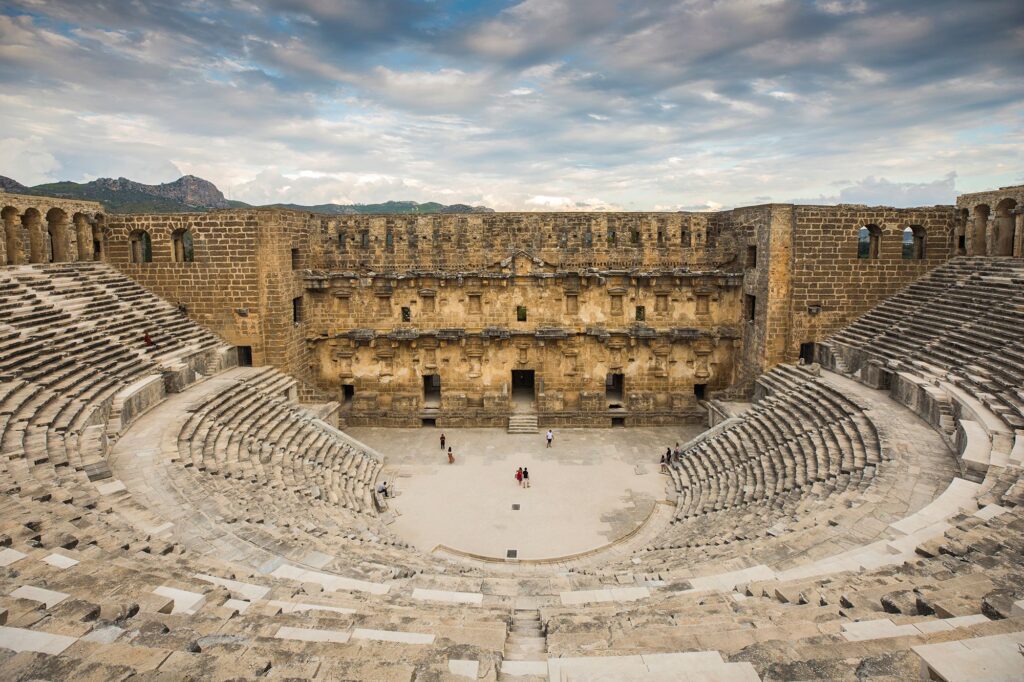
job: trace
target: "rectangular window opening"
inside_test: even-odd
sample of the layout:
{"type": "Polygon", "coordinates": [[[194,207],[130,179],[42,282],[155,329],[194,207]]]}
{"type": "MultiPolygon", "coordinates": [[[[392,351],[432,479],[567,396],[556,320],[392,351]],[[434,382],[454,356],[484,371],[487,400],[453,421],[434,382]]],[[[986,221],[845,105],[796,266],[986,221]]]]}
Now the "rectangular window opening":
{"type": "Polygon", "coordinates": [[[745,294],[745,317],[748,322],[754,322],[756,317],[756,296],[745,294]]]}
{"type": "Polygon", "coordinates": [[[300,253],[298,248],[291,248],[291,269],[296,270],[300,269],[300,253]]]}
{"type": "Polygon", "coordinates": [[[293,299],[293,324],[300,324],[303,320],[303,300],[301,296],[293,299]]]}
{"type": "Polygon", "coordinates": [[[646,315],[646,311],[645,306],[640,305],[635,307],[635,317],[636,321],[645,321],[646,315]]]}
{"type": "Polygon", "coordinates": [[[516,309],[517,322],[527,322],[527,310],[526,306],[519,305],[516,309]]]}
{"type": "Polygon", "coordinates": [[[747,249],[746,258],[746,268],[755,268],[757,264],[757,245],[748,245],[747,249]]]}
{"type": "Polygon", "coordinates": [[[355,386],[352,384],[342,384],[342,390],[343,404],[347,404],[351,403],[354,397],[355,390],[355,386]]]}
{"type": "Polygon", "coordinates": [[[411,321],[411,308],[404,306],[401,309],[401,316],[402,322],[406,322],[406,323],[411,321]]]}

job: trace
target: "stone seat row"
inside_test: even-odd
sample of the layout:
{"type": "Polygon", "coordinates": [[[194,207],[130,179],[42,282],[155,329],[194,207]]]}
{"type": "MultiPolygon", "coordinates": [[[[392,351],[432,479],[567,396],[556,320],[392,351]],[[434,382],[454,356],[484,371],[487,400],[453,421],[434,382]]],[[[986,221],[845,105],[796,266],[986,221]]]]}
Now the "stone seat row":
{"type": "MultiPolygon", "coordinates": [[[[860,676],[905,679],[918,678],[922,663],[912,650],[920,645],[1024,631],[1024,605],[1019,566],[1024,554],[1024,513],[1015,508],[993,515],[956,515],[945,534],[917,547],[916,558],[908,563],[865,571],[841,572],[819,577],[784,580],[743,579],[720,589],[694,589],[679,579],[662,581],[643,601],[545,607],[541,609],[550,655],[569,656],[600,649],[606,656],[641,651],[660,651],[716,649],[728,660],[750,662],[764,679],[854,679],[860,676]]],[[[1009,659],[1023,673],[1024,661],[1009,659]]]]}
{"type": "Polygon", "coordinates": [[[323,499],[358,512],[375,514],[373,491],[381,466],[378,460],[335,438],[310,417],[299,412],[285,395],[294,385],[294,380],[270,368],[256,370],[246,379],[211,397],[194,411],[179,433],[178,448],[183,463],[214,475],[245,479],[275,488],[285,487],[317,499],[323,499]]]}
{"type": "Polygon", "coordinates": [[[857,405],[818,382],[809,373],[782,365],[759,379],[759,398],[752,409],[743,415],[738,423],[684,451],[682,458],[674,464],[679,492],[677,499],[677,519],[748,504],[756,500],[778,498],[777,503],[784,506],[783,493],[795,490],[827,495],[859,485],[867,472],[868,481],[883,458],[877,434],[870,422],[857,405]]]}
{"type": "Polygon", "coordinates": [[[1024,262],[1019,259],[954,259],[881,304],[844,330],[834,335],[827,343],[833,354],[839,354],[848,368],[856,372],[869,360],[922,374],[949,378],[968,392],[984,397],[993,413],[998,414],[1010,429],[1024,428],[1024,401],[1020,394],[1024,345],[1019,333],[1024,326],[1024,293],[1019,284],[1024,278],[1024,262]],[[916,293],[929,285],[931,296],[923,297],[916,293]]]}
{"type": "Polygon", "coordinates": [[[327,591],[296,578],[236,575],[231,567],[184,553],[177,547],[146,546],[104,547],[71,525],[78,535],[53,531],[41,505],[11,508],[2,500],[4,548],[0,549],[0,674],[5,679],[22,679],[25,675],[50,679],[59,671],[117,679],[158,672],[164,675],[224,679],[242,674],[256,676],[342,677],[390,674],[395,679],[412,679],[415,669],[441,674],[450,659],[460,657],[493,669],[499,659],[508,624],[507,608],[456,609],[444,604],[426,604],[403,596],[366,598],[357,592],[327,591]]]}

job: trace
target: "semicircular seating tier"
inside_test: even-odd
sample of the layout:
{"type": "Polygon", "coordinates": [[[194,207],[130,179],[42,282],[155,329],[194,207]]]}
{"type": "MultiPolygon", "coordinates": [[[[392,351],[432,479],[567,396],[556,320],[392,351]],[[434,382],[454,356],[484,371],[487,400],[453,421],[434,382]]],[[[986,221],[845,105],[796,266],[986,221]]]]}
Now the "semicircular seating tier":
{"type": "Polygon", "coordinates": [[[1024,668],[1017,647],[1024,642],[1024,519],[1021,494],[1020,355],[1024,263],[1003,259],[957,259],[881,306],[816,350],[824,368],[782,366],[758,378],[753,407],[690,442],[668,478],[676,499],[654,539],[551,566],[495,566],[423,554],[388,534],[386,509],[371,492],[386,470],[378,455],[295,401],[295,379],[268,368],[236,368],[234,350],[129,279],[98,263],[0,269],[0,679],[250,678],[374,679],[670,679],[910,679],[1020,678],[1024,668]],[[962,325],[940,314],[946,330],[925,343],[926,313],[948,294],[956,294],[962,325]],[[868,327],[888,340],[880,346],[855,343],[868,327]],[[976,351],[954,362],[951,347],[976,351]]]}

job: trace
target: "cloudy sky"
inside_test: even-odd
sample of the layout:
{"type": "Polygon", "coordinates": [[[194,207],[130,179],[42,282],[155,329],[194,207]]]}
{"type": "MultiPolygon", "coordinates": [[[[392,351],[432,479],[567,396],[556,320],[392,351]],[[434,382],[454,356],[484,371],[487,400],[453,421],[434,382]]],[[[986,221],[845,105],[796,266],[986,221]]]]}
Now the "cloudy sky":
{"type": "Polygon", "coordinates": [[[25,184],[120,175],[155,184],[189,173],[213,180],[229,197],[249,202],[345,203],[405,199],[484,204],[500,210],[600,209],[675,210],[789,201],[919,205],[952,202],[956,193],[1024,182],[1024,3],[1019,0],[522,0],[165,0],[0,0],[0,172],[25,184]]]}

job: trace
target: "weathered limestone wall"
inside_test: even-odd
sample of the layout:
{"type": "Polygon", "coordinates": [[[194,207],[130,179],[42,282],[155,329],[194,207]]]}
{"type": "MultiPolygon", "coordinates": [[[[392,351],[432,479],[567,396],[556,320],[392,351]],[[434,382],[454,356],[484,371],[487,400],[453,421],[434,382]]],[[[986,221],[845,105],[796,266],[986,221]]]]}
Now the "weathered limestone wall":
{"type": "Polygon", "coordinates": [[[1024,184],[991,191],[966,194],[957,197],[957,244],[960,254],[1024,257],[1024,184]]]}
{"type": "Polygon", "coordinates": [[[821,339],[952,255],[957,213],[952,207],[899,210],[886,208],[763,205],[713,213],[571,214],[509,214],[330,217],[273,209],[231,210],[200,214],[110,216],[105,233],[107,258],[115,265],[172,302],[184,302],[191,316],[237,345],[251,347],[254,364],[271,363],[303,379],[302,398],[342,401],[341,418],[349,423],[410,425],[432,418],[440,425],[502,424],[515,409],[535,411],[543,424],[659,424],[701,419],[698,400],[718,394],[744,394],[761,371],[798,356],[801,343],[821,339]],[[925,241],[923,259],[903,259],[903,228],[914,224],[925,241]],[[878,226],[877,258],[858,258],[858,230],[867,224],[878,226]],[[151,236],[153,262],[133,262],[132,238],[144,230],[151,236]],[[192,237],[195,262],[178,262],[172,235],[186,229],[192,237]],[[533,372],[532,388],[523,384],[523,372],[533,372]]]}
{"type": "Polygon", "coordinates": [[[103,242],[104,208],[99,202],[70,200],[29,195],[12,194],[0,191],[0,217],[4,233],[0,237],[0,264],[62,262],[82,260],[101,260],[103,256],[103,242]]]}
{"type": "Polygon", "coordinates": [[[295,212],[260,209],[187,214],[138,214],[109,216],[107,230],[109,260],[112,265],[172,303],[185,305],[191,318],[213,330],[234,345],[251,347],[254,364],[272,364],[301,378],[309,375],[302,327],[292,322],[292,299],[302,295],[302,283],[291,268],[291,245],[306,243],[307,215],[295,212]],[[194,251],[194,262],[175,261],[172,235],[183,230],[190,232],[194,251]],[[152,262],[132,262],[130,239],[142,232],[148,233],[152,244],[152,262]]]}
{"type": "Polygon", "coordinates": [[[744,283],[744,297],[740,319],[743,331],[742,367],[735,390],[741,393],[751,390],[756,376],[783,360],[789,337],[789,304],[792,293],[793,223],[793,205],[765,205],[732,210],[734,222],[743,229],[746,238],[742,253],[745,268],[744,283]]]}
{"type": "Polygon", "coordinates": [[[310,245],[295,256],[298,267],[308,268],[305,327],[318,386],[342,401],[346,384],[354,393],[342,411],[348,423],[418,424],[421,418],[437,419],[440,425],[503,424],[512,408],[512,371],[533,371],[532,407],[544,423],[610,425],[613,417],[627,423],[672,423],[701,417],[695,392],[722,389],[733,383],[741,297],[736,233],[729,222],[707,214],[510,214],[411,216],[346,216],[324,219],[310,233],[310,245]],[[424,391],[424,377],[438,376],[441,396],[424,391]],[[622,375],[623,386],[606,391],[609,375],[622,375]]]}
{"type": "Polygon", "coordinates": [[[342,216],[322,220],[302,267],[325,270],[394,272],[421,271],[470,272],[491,267],[519,250],[564,269],[597,268],[610,270],[660,267],[723,268],[737,255],[733,234],[708,228],[709,214],[657,213],[496,213],[492,214],[405,216],[342,216]]]}
{"type": "Polygon", "coordinates": [[[307,332],[314,334],[314,361],[322,387],[352,385],[356,394],[347,409],[348,423],[417,423],[421,417],[438,417],[444,424],[501,423],[508,412],[513,370],[534,370],[536,408],[549,423],[592,423],[609,426],[611,416],[623,416],[631,423],[675,423],[685,414],[699,415],[693,384],[707,384],[707,391],[724,388],[732,382],[734,346],[738,341],[739,277],[734,274],[665,273],[656,275],[554,273],[521,253],[502,271],[467,276],[438,273],[416,276],[380,275],[357,277],[342,273],[309,276],[307,332]],[[441,383],[440,414],[426,414],[423,376],[438,375],[441,383]],[[624,374],[622,396],[606,401],[606,379],[609,374],[624,374]],[[525,308],[526,320],[518,320],[519,307],[525,308]],[[643,320],[638,320],[637,306],[643,306],[643,320]],[[608,408],[618,402],[627,412],[608,408]]]}
{"type": "Polygon", "coordinates": [[[841,205],[837,206],[794,206],[793,213],[791,292],[788,313],[790,328],[788,340],[766,357],[765,368],[778,361],[793,361],[799,356],[800,344],[823,339],[846,325],[884,299],[898,292],[926,272],[943,263],[954,255],[956,214],[952,207],[901,209],[841,205]],[[882,233],[876,258],[858,258],[858,236],[860,228],[867,225],[877,226],[882,233]],[[926,233],[923,258],[903,258],[903,230],[910,226],[920,226],[926,233]]]}

